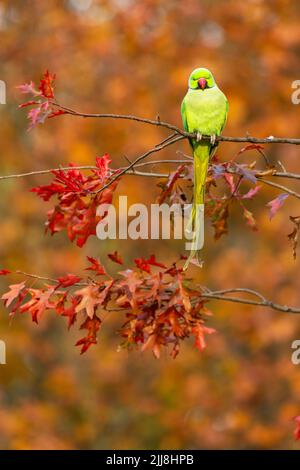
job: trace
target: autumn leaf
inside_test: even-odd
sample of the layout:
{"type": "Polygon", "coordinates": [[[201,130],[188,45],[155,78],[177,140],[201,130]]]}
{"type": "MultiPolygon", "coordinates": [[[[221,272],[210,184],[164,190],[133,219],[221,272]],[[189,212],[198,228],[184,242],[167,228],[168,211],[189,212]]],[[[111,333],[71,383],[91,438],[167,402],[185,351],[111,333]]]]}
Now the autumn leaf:
{"type": "Polygon", "coordinates": [[[87,258],[91,265],[90,267],[84,269],[87,270],[93,271],[97,274],[95,275],[105,275],[106,273],[106,272],[103,266],[100,261],[92,257],[87,256],[87,258]]]}
{"type": "Polygon", "coordinates": [[[48,119],[52,118],[65,114],[67,114],[67,112],[63,110],[59,109],[60,110],[53,111],[48,115],[48,119]]]}
{"type": "Polygon", "coordinates": [[[9,287],[10,291],[2,295],[1,299],[4,300],[4,304],[6,307],[10,306],[13,301],[19,296],[21,292],[25,287],[25,281],[21,282],[22,283],[11,285],[9,287]]]}
{"type": "Polygon", "coordinates": [[[251,211],[250,211],[246,208],[243,205],[243,215],[247,223],[252,229],[253,231],[257,231],[258,229],[256,221],[251,211]]]}
{"type": "Polygon", "coordinates": [[[11,273],[11,271],[7,269],[3,269],[1,270],[0,271],[0,275],[6,275],[11,273]]]}
{"type": "Polygon", "coordinates": [[[187,291],[183,285],[183,281],[182,274],[178,274],[178,280],[179,292],[182,305],[183,305],[186,312],[190,312],[192,308],[190,297],[187,291]]]}
{"type": "Polygon", "coordinates": [[[33,81],[29,81],[31,82],[20,85],[16,86],[16,88],[20,90],[21,93],[26,94],[31,94],[35,96],[37,96],[41,94],[41,92],[36,89],[33,81]]]}
{"type": "Polygon", "coordinates": [[[206,348],[205,335],[206,334],[212,334],[216,332],[216,330],[212,328],[209,328],[204,325],[200,323],[197,324],[197,325],[192,328],[192,332],[195,337],[195,347],[199,349],[200,353],[201,352],[206,348]]]}
{"type": "Polygon", "coordinates": [[[165,313],[167,320],[168,321],[169,321],[172,328],[172,333],[173,331],[174,335],[180,338],[184,338],[185,333],[184,329],[179,321],[181,316],[179,312],[173,307],[169,308],[165,313]]]}
{"type": "Polygon", "coordinates": [[[85,310],[88,317],[93,318],[97,306],[100,302],[99,297],[99,286],[91,284],[79,290],[75,291],[75,295],[81,298],[79,303],[76,308],[76,312],[80,312],[81,310],[85,310]]]}
{"type": "Polygon", "coordinates": [[[257,150],[260,151],[264,149],[263,145],[251,143],[240,149],[237,155],[241,155],[243,153],[247,151],[253,150],[257,150]]]}
{"type": "Polygon", "coordinates": [[[102,181],[104,181],[109,175],[109,165],[111,162],[110,156],[107,154],[106,154],[101,157],[96,157],[96,165],[99,170],[97,170],[97,174],[101,180],[102,181]]]}
{"type": "Polygon", "coordinates": [[[227,233],[228,231],[229,204],[229,200],[222,202],[218,202],[216,203],[212,201],[211,208],[207,207],[210,211],[212,224],[215,230],[214,238],[217,240],[223,235],[227,233]]]}
{"type": "Polygon", "coordinates": [[[67,275],[60,277],[56,280],[58,280],[58,287],[68,287],[72,286],[77,283],[81,281],[81,278],[73,274],[67,274],[67,275]]]}
{"type": "Polygon", "coordinates": [[[289,234],[288,235],[289,240],[292,242],[293,252],[293,258],[296,259],[297,255],[297,250],[298,238],[300,227],[300,219],[299,215],[298,217],[289,216],[290,220],[293,222],[294,226],[294,227],[293,231],[289,234]]]}
{"type": "Polygon", "coordinates": [[[81,324],[80,329],[86,329],[87,331],[87,335],[76,342],[75,346],[81,346],[81,354],[85,353],[89,348],[92,345],[97,343],[97,334],[99,330],[101,325],[101,321],[99,317],[96,316],[98,315],[93,315],[90,319],[89,317],[81,324]]]}
{"type": "Polygon", "coordinates": [[[151,273],[151,269],[150,266],[155,266],[163,268],[167,269],[166,268],[166,266],[156,261],[155,255],[151,255],[149,259],[139,258],[134,259],[134,261],[137,267],[142,270],[148,273],[151,273]]]}
{"type": "MultiPolygon", "coordinates": [[[[52,197],[56,197],[58,201],[53,209],[50,210],[47,215],[46,230],[49,230],[52,235],[65,229],[69,238],[72,242],[76,241],[77,246],[82,247],[87,241],[89,237],[96,235],[96,228],[101,219],[97,214],[97,209],[100,204],[112,204],[113,194],[119,181],[117,181],[104,191],[98,194],[97,191],[103,185],[102,176],[105,174],[105,168],[102,175],[98,171],[93,171],[91,175],[86,176],[80,171],[73,168],[74,164],[72,162],[67,170],[52,170],[55,179],[49,184],[32,188],[31,191],[34,192],[45,201],[49,201],[52,197]]],[[[107,158],[103,157],[106,162],[107,158]]]]}
{"type": "Polygon", "coordinates": [[[56,74],[51,74],[47,69],[40,81],[39,90],[40,91],[42,96],[48,99],[53,99],[54,97],[54,83],[56,78],[56,74]]]}
{"type": "Polygon", "coordinates": [[[247,166],[249,165],[233,163],[233,166],[236,173],[241,175],[244,178],[255,184],[256,184],[257,180],[256,176],[255,175],[255,171],[252,169],[247,166]]]}
{"type": "Polygon", "coordinates": [[[160,359],[161,347],[159,340],[159,337],[155,334],[151,334],[148,338],[144,345],[143,345],[141,349],[142,351],[143,352],[150,349],[151,351],[152,349],[153,354],[156,359],[160,359]]]}
{"type": "Polygon", "coordinates": [[[277,212],[282,206],[285,201],[289,195],[286,193],[282,193],[277,197],[268,203],[267,202],[267,207],[269,207],[270,211],[269,215],[270,219],[270,220],[274,217],[277,212]]]}
{"type": "Polygon", "coordinates": [[[52,100],[54,100],[54,84],[56,75],[51,73],[47,70],[41,79],[37,90],[35,87],[35,83],[31,81],[30,83],[17,86],[20,92],[24,94],[31,94],[34,99],[20,104],[18,107],[23,108],[30,106],[34,106],[28,113],[27,115],[29,122],[28,130],[30,130],[38,124],[44,123],[46,119],[56,117],[67,113],[65,110],[56,108],[52,100]]]}
{"type": "Polygon", "coordinates": [[[45,310],[54,308],[54,303],[50,301],[52,295],[55,291],[56,286],[49,286],[45,289],[28,289],[27,292],[31,295],[31,299],[24,304],[19,307],[19,312],[22,313],[27,312],[31,314],[32,320],[33,322],[37,323],[45,311],[45,310]]]}
{"type": "Polygon", "coordinates": [[[30,100],[30,101],[23,103],[18,106],[19,108],[23,108],[28,106],[37,104],[37,102],[33,100],[30,100]]]}
{"type": "Polygon", "coordinates": [[[31,109],[28,113],[28,118],[30,122],[28,130],[30,130],[36,126],[37,124],[44,123],[45,119],[51,114],[51,110],[49,106],[48,102],[43,102],[36,107],[31,109]]]}
{"type": "Polygon", "coordinates": [[[157,204],[162,204],[167,198],[171,193],[176,182],[179,179],[181,174],[185,168],[185,164],[183,164],[179,166],[175,172],[171,173],[168,179],[167,183],[160,183],[160,186],[161,184],[163,190],[157,200],[157,204]]]}
{"type": "Polygon", "coordinates": [[[300,440],[300,416],[296,416],[294,419],[294,420],[296,424],[296,426],[294,432],[294,436],[295,440],[300,440]]]}
{"type": "Polygon", "coordinates": [[[113,252],[115,253],[109,254],[107,255],[110,260],[118,264],[123,265],[123,260],[121,256],[119,255],[117,251],[113,252]]]}
{"type": "Polygon", "coordinates": [[[261,188],[262,187],[258,185],[253,188],[252,188],[246,193],[241,196],[242,199],[252,199],[258,192],[261,188]]]}

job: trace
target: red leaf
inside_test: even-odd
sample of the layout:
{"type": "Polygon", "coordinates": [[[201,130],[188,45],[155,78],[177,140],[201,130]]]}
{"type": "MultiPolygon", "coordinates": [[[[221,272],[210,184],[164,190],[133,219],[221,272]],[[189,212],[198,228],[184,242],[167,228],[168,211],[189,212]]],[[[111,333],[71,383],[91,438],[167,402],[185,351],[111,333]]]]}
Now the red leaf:
{"type": "Polygon", "coordinates": [[[63,110],[56,110],[58,111],[53,111],[52,113],[48,115],[48,119],[58,116],[65,114],[67,114],[67,112],[63,110]]]}
{"type": "Polygon", "coordinates": [[[148,273],[151,273],[151,269],[147,261],[148,260],[146,260],[142,258],[135,258],[134,261],[137,267],[142,270],[148,273]]]}
{"type": "Polygon", "coordinates": [[[26,102],[21,104],[17,107],[22,108],[23,108],[28,106],[37,104],[37,102],[33,100],[26,102]]]}
{"type": "Polygon", "coordinates": [[[50,74],[48,70],[44,73],[42,80],[41,78],[40,82],[39,89],[43,97],[44,97],[48,99],[53,99],[54,97],[54,89],[53,87],[56,76],[55,74],[50,74]]]}
{"type": "Polygon", "coordinates": [[[137,267],[142,270],[148,273],[151,273],[151,270],[150,265],[160,267],[166,269],[166,266],[156,261],[155,255],[151,255],[149,259],[139,258],[134,259],[134,261],[137,267]]]}
{"type": "Polygon", "coordinates": [[[234,182],[234,176],[232,174],[224,173],[224,178],[226,182],[230,188],[231,194],[234,194],[236,191],[236,186],[234,182]]]}
{"type": "Polygon", "coordinates": [[[103,266],[100,262],[100,261],[92,257],[87,256],[88,261],[91,263],[91,266],[87,268],[84,269],[87,270],[95,271],[97,275],[105,275],[106,273],[106,272],[103,266]]]}
{"type": "Polygon", "coordinates": [[[64,191],[64,189],[62,185],[55,183],[50,183],[52,184],[41,186],[35,187],[30,189],[30,192],[34,192],[46,202],[50,200],[51,197],[57,194],[65,192],[64,191]]]}
{"type": "Polygon", "coordinates": [[[294,420],[296,423],[296,427],[294,431],[294,436],[295,440],[300,440],[300,415],[294,418],[294,420]]]}
{"type": "Polygon", "coordinates": [[[270,208],[270,212],[269,214],[270,220],[274,217],[277,212],[282,206],[285,201],[289,195],[290,194],[284,193],[282,193],[276,198],[269,202],[266,206],[270,208]]]}
{"type": "Polygon", "coordinates": [[[51,286],[44,290],[42,289],[28,289],[27,292],[31,295],[31,299],[20,307],[18,312],[22,313],[27,312],[31,314],[33,322],[38,323],[38,321],[41,316],[45,311],[45,310],[55,308],[55,304],[49,301],[51,297],[55,290],[56,286],[51,286]]]}
{"type": "Polygon", "coordinates": [[[6,269],[2,269],[1,271],[0,269],[0,275],[6,275],[11,273],[11,271],[6,269]]]}
{"type": "Polygon", "coordinates": [[[175,172],[171,173],[167,182],[163,187],[163,191],[162,192],[158,198],[158,204],[162,204],[171,193],[174,186],[177,180],[179,179],[182,172],[186,166],[183,164],[179,166],[175,172]]]}
{"type": "Polygon", "coordinates": [[[88,318],[84,321],[80,327],[80,329],[84,329],[88,330],[88,334],[87,335],[76,342],[76,346],[82,346],[81,350],[81,354],[82,354],[88,350],[90,346],[97,343],[97,332],[99,331],[101,324],[101,320],[95,314],[92,318],[88,318]]]}
{"type": "Polygon", "coordinates": [[[106,154],[101,157],[96,157],[96,163],[97,169],[98,167],[100,171],[97,171],[97,175],[101,178],[102,181],[107,178],[108,175],[109,177],[109,164],[111,161],[108,154],[106,154]]]}
{"type": "Polygon", "coordinates": [[[118,264],[123,265],[123,260],[120,255],[119,255],[117,251],[113,252],[115,253],[109,254],[107,255],[110,260],[118,264]]]}
{"type": "Polygon", "coordinates": [[[156,261],[155,255],[152,254],[148,260],[147,261],[148,264],[159,267],[166,269],[166,266],[163,264],[156,261]]]}
{"type": "Polygon", "coordinates": [[[243,195],[242,194],[242,199],[252,199],[257,193],[261,188],[262,187],[258,185],[253,188],[251,188],[248,192],[243,195]]]}
{"type": "Polygon", "coordinates": [[[76,308],[79,302],[77,298],[72,296],[70,299],[70,306],[66,308],[64,304],[65,304],[66,297],[67,293],[63,293],[65,294],[61,298],[56,305],[55,309],[58,314],[64,316],[68,318],[68,328],[69,330],[74,323],[75,323],[77,315],[76,308]]]}
{"type": "Polygon", "coordinates": [[[73,274],[68,274],[66,275],[58,278],[58,286],[56,287],[69,287],[81,281],[81,278],[73,274]]]}
{"type": "Polygon", "coordinates": [[[195,345],[199,350],[201,352],[205,349],[206,345],[205,338],[205,334],[211,334],[216,332],[216,330],[212,328],[207,327],[202,324],[198,323],[197,325],[192,328],[192,333],[194,334],[195,338],[195,345]]]}
{"type": "Polygon", "coordinates": [[[264,148],[264,147],[258,144],[253,144],[255,143],[247,145],[246,146],[239,150],[238,154],[236,155],[239,155],[247,151],[252,150],[254,149],[260,151],[258,150],[263,150],[264,148]]]}

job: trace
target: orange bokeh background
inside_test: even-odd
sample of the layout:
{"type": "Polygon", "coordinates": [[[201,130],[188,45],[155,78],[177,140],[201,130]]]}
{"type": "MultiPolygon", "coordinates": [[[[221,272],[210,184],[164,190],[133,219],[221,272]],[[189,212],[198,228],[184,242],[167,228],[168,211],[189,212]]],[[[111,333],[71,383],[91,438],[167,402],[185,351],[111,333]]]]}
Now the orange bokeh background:
{"type": "MultiPolygon", "coordinates": [[[[1,175],[56,167],[73,162],[79,165],[93,164],[97,155],[110,154],[115,168],[126,163],[125,155],[131,159],[156,144],[168,134],[162,129],[131,122],[61,116],[27,133],[25,112],[16,108],[22,99],[15,86],[33,79],[37,81],[47,68],[57,74],[57,98],[64,104],[81,111],[134,114],[154,119],[158,115],[165,120],[181,126],[180,103],[186,91],[188,74],[198,65],[212,69],[218,84],[228,97],[230,108],[225,135],[284,136],[297,137],[299,130],[299,107],[291,103],[292,82],[299,78],[299,3],[292,0],[251,0],[244,2],[229,0],[140,0],[56,0],[23,2],[3,0],[0,4],[0,77],[7,84],[7,105],[0,105],[1,175]]],[[[75,327],[69,333],[62,319],[48,314],[37,328],[26,314],[9,320],[7,311],[1,306],[1,337],[7,344],[7,365],[0,366],[0,449],[129,449],[218,448],[295,449],[300,446],[293,439],[293,417],[300,413],[300,367],[291,363],[291,343],[300,337],[300,318],[296,315],[216,301],[209,304],[214,314],[208,323],[219,332],[209,337],[207,348],[201,355],[188,340],[175,361],[165,352],[158,361],[149,353],[118,351],[119,339],[116,332],[123,321],[116,313],[106,318],[98,344],[81,357],[74,344],[81,335],[75,327]]],[[[215,243],[211,226],[206,228],[205,267],[201,270],[192,266],[191,275],[210,288],[249,287],[282,304],[300,305],[299,260],[294,261],[287,235],[293,229],[288,215],[299,216],[299,201],[290,197],[270,223],[266,203],[278,195],[277,189],[264,187],[257,197],[246,204],[258,220],[259,231],[255,234],[245,224],[238,210],[231,215],[228,235],[215,243]]],[[[160,262],[172,261],[183,246],[171,241],[117,241],[101,242],[94,237],[81,249],[69,243],[65,233],[44,236],[44,223],[47,206],[28,190],[49,180],[47,176],[0,181],[1,267],[53,277],[69,272],[83,273],[86,254],[106,260],[106,254],[118,249],[128,266],[136,256],[147,256],[155,252],[160,262]]],[[[156,180],[125,176],[118,189],[118,194],[127,194],[130,202],[152,202],[159,192],[156,180]]],[[[268,145],[264,150],[272,162],[280,161],[288,170],[296,172],[299,166],[299,148],[291,145],[268,145]]],[[[240,144],[223,143],[218,150],[219,159],[224,162],[241,148],[240,144]]],[[[164,150],[158,158],[178,158],[177,150],[189,152],[187,141],[164,150]]],[[[1,278],[1,291],[6,292],[8,283],[20,282],[20,277],[1,278]]],[[[256,160],[258,154],[246,152],[240,161],[256,160]]],[[[297,181],[289,186],[297,189],[297,181]]]]}

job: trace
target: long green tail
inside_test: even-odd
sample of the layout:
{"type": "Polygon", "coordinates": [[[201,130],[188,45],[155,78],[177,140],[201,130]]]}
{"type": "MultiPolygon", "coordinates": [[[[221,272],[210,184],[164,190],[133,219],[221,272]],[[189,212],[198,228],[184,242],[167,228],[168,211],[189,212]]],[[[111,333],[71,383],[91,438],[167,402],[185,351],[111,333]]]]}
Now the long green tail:
{"type": "Polygon", "coordinates": [[[190,254],[183,268],[185,271],[192,259],[195,258],[199,265],[202,265],[200,254],[200,252],[204,244],[204,210],[205,186],[207,171],[210,157],[211,149],[210,143],[202,141],[198,142],[199,143],[193,142],[194,162],[194,191],[193,204],[190,217],[186,229],[186,236],[190,241],[190,254]]]}

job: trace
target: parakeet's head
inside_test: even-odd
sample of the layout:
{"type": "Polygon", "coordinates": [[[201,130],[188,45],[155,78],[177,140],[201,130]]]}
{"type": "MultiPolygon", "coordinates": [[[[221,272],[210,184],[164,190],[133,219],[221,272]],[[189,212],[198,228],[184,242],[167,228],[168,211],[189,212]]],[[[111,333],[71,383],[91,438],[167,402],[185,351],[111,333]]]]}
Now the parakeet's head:
{"type": "Polygon", "coordinates": [[[188,84],[190,89],[194,89],[205,90],[205,89],[214,87],[216,84],[214,78],[212,74],[208,69],[204,68],[196,68],[191,74],[189,78],[188,84]]]}

